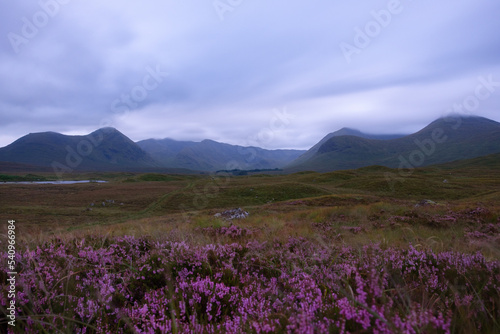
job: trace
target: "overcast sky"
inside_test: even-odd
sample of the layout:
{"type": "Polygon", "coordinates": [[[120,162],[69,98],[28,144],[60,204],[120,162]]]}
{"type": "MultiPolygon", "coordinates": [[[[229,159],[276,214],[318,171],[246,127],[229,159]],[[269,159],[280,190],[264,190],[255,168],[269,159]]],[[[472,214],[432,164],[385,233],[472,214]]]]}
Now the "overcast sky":
{"type": "Polygon", "coordinates": [[[0,1],[0,148],[30,132],[54,131],[66,134],[85,134],[104,126],[113,126],[135,141],[150,138],[166,138],[199,141],[207,138],[232,144],[260,146],[266,148],[309,148],[327,134],[343,127],[352,127],[368,133],[411,133],[455,109],[500,121],[500,0],[457,1],[453,0],[429,1],[251,0],[176,0],[120,1],[68,0],[14,1],[0,1]]]}

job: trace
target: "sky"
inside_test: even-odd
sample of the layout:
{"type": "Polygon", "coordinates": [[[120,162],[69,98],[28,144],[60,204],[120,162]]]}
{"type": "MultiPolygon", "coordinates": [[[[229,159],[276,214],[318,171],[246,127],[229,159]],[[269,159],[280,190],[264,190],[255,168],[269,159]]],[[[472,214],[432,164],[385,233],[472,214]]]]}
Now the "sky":
{"type": "Polygon", "coordinates": [[[153,138],[200,141],[206,139],[244,146],[257,146],[270,149],[285,148],[308,149],[329,133],[344,127],[351,127],[367,133],[408,134],[419,130],[437,118],[456,112],[477,115],[500,121],[500,2],[496,0],[456,1],[451,0],[431,1],[392,0],[386,1],[294,0],[159,0],[137,1],[22,0],[0,1],[0,148],[29,133],[51,131],[72,135],[83,135],[105,126],[115,127],[134,141],[153,138]]]}

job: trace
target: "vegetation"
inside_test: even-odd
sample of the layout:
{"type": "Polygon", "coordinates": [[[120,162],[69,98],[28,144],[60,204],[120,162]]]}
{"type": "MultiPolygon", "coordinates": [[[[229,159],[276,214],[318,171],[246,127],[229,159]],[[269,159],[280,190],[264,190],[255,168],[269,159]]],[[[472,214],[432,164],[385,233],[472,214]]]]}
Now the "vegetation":
{"type": "Polygon", "coordinates": [[[229,174],[235,176],[242,176],[252,174],[256,174],[274,172],[282,172],[283,170],[284,169],[275,168],[273,169],[262,169],[242,170],[238,169],[226,170],[222,170],[216,171],[216,174],[229,174]]]}
{"type": "Polygon", "coordinates": [[[381,165],[396,168],[407,168],[424,166],[483,156],[491,154],[500,153],[500,123],[485,118],[470,116],[451,116],[436,120],[423,129],[416,133],[406,136],[389,140],[382,140],[350,135],[343,135],[339,136],[334,133],[326,137],[301,157],[284,168],[288,171],[313,170],[323,172],[337,170],[358,168],[371,165],[381,165]]]}
{"type": "Polygon", "coordinates": [[[13,171],[20,170],[25,172],[40,168],[50,171],[56,170],[59,178],[74,171],[119,171],[124,172],[192,174],[222,172],[235,176],[253,175],[257,173],[280,174],[312,170],[322,172],[359,168],[374,165],[379,165],[394,168],[413,168],[500,153],[500,123],[482,117],[466,116],[451,116],[436,120],[417,133],[405,136],[391,135],[380,136],[364,134],[354,130],[342,129],[328,135],[307,151],[295,150],[268,150],[256,147],[244,147],[204,140],[200,143],[177,141],[169,139],[157,140],[145,140],[136,143],[115,129],[109,128],[100,129],[86,136],[68,136],[51,132],[29,134],[0,149],[0,169],[13,171]]]}
{"type": "Polygon", "coordinates": [[[49,180],[46,177],[38,175],[32,174],[27,174],[23,176],[19,175],[12,175],[0,174],[0,182],[24,182],[41,181],[45,181],[49,180]]]}
{"type": "MultiPolygon", "coordinates": [[[[18,290],[18,332],[106,333],[223,332],[283,333],[288,332],[313,333],[496,333],[500,331],[500,251],[499,154],[483,158],[418,169],[402,176],[400,171],[378,166],[327,173],[303,172],[291,175],[211,176],[118,173],[80,175],[109,180],[107,184],[45,185],[0,184],[0,220],[16,219],[18,290]],[[221,212],[239,207],[250,214],[246,219],[229,219],[221,212]]],[[[1,314],[5,314],[6,277],[1,276],[1,314]]],[[[6,258],[5,238],[1,238],[1,258],[6,258]]],[[[0,330],[7,331],[6,318],[0,318],[0,330]]]]}
{"type": "Polygon", "coordinates": [[[84,171],[91,170],[117,170],[142,169],[158,167],[157,163],[149,156],[135,143],[118,131],[111,128],[104,128],[85,136],[69,136],[51,132],[33,133],[20,138],[13,143],[0,149],[0,161],[6,161],[37,166],[41,166],[56,170],[61,174],[67,174],[74,170],[84,171]]]}

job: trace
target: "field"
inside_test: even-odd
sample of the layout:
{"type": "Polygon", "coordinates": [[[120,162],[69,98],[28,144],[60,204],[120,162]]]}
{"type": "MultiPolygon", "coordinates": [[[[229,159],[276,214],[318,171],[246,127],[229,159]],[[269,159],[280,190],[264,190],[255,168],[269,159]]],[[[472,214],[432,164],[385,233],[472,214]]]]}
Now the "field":
{"type": "MultiPolygon", "coordinates": [[[[408,171],[400,171],[377,166],[329,173],[304,172],[290,175],[180,175],[111,173],[66,175],[66,179],[100,179],[110,182],[67,185],[0,184],[0,218],[3,234],[7,235],[7,222],[15,219],[17,288],[16,327],[8,326],[6,317],[0,318],[0,330],[23,333],[167,333],[373,333],[499,333],[500,326],[500,158],[492,157],[408,171]]],[[[7,273],[0,272],[2,314],[7,314],[7,273]]],[[[2,236],[0,247],[3,267],[7,261],[7,239],[2,236]]],[[[46,173],[26,176],[30,179],[54,177],[46,173]]],[[[4,180],[26,175],[1,175],[4,180]]]]}

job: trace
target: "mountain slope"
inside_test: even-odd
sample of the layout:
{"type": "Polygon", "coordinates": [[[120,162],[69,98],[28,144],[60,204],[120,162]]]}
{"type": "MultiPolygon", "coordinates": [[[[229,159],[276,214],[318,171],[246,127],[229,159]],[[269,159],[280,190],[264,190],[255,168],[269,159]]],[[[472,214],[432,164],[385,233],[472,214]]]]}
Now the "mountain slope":
{"type": "Polygon", "coordinates": [[[211,171],[233,169],[258,169],[281,168],[301,155],[305,151],[297,150],[270,150],[254,147],[246,147],[221,143],[211,140],[205,140],[201,142],[180,142],[169,139],[157,140],[150,139],[136,143],[143,149],[151,155],[156,160],[161,163],[166,167],[187,168],[189,169],[211,171]]]}
{"type": "Polygon", "coordinates": [[[287,166],[287,168],[293,168],[294,166],[298,166],[303,163],[310,159],[317,153],[321,146],[331,139],[331,138],[343,136],[353,136],[368,139],[373,139],[386,140],[398,138],[403,137],[403,135],[385,135],[365,134],[358,130],[347,128],[343,128],[339,130],[331,133],[330,133],[322,139],[316,144],[302,155],[287,166]]]}
{"type": "Polygon", "coordinates": [[[471,171],[472,170],[479,171],[484,176],[485,171],[492,172],[497,172],[500,168],[500,153],[496,153],[494,154],[488,155],[470,159],[455,161],[437,165],[433,165],[433,167],[441,169],[454,170],[454,171],[465,170],[471,171]]]}
{"type": "Polygon", "coordinates": [[[196,142],[186,141],[178,141],[168,138],[158,140],[156,139],[149,139],[140,141],[136,143],[139,147],[145,151],[159,163],[163,166],[171,166],[178,165],[176,161],[176,155],[181,151],[186,148],[197,144],[196,142]]]}
{"type": "Polygon", "coordinates": [[[357,168],[372,165],[380,165],[395,168],[411,168],[477,157],[500,152],[500,123],[485,118],[473,116],[453,116],[436,120],[420,131],[409,136],[388,140],[367,139],[354,136],[338,136],[330,138],[320,144],[316,151],[311,154],[304,160],[292,162],[287,168],[288,171],[308,170],[321,171],[328,171],[357,168]]]}
{"type": "Polygon", "coordinates": [[[158,163],[130,139],[114,128],[104,128],[84,136],[68,136],[53,132],[33,133],[27,135],[7,146],[0,149],[0,161],[18,163],[44,167],[51,167],[59,171],[82,170],[122,170],[148,167],[159,167],[158,163]]]}

